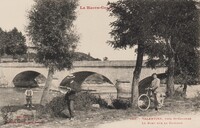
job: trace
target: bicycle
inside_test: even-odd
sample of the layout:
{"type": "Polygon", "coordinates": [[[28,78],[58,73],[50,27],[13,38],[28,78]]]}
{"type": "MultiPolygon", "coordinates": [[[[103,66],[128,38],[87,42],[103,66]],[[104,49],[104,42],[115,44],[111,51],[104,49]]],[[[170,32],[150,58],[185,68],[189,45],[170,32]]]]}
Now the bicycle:
{"type": "MultiPolygon", "coordinates": [[[[140,110],[145,111],[149,109],[151,105],[152,102],[154,102],[153,93],[152,95],[152,90],[151,88],[147,88],[144,90],[148,91],[146,93],[141,95],[138,97],[138,99],[137,103],[138,101],[137,105],[140,110]]],[[[160,95],[160,98],[156,100],[158,100],[158,108],[162,108],[162,107],[164,104],[165,95],[159,93],[159,94],[156,95],[160,95]]]]}

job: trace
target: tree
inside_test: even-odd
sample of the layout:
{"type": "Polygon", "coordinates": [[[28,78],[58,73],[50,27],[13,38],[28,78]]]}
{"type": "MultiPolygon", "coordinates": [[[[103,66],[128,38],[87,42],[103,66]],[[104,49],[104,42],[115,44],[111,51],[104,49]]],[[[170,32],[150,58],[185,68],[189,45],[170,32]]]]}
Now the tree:
{"type": "MultiPolygon", "coordinates": [[[[167,91],[169,96],[172,96],[174,92],[174,77],[175,69],[177,66],[177,59],[180,54],[181,48],[179,47],[184,46],[187,50],[187,47],[193,47],[189,50],[195,51],[193,50],[199,47],[199,42],[198,38],[199,34],[199,19],[197,9],[193,0],[168,0],[164,1],[160,0],[155,0],[151,1],[147,0],[120,0],[113,3],[109,3],[110,7],[109,11],[111,11],[111,16],[115,16],[116,20],[110,24],[113,28],[110,33],[114,41],[108,41],[114,48],[123,48],[132,47],[136,45],[138,46],[137,50],[137,57],[136,66],[133,74],[132,91],[132,99],[134,104],[138,96],[138,86],[139,78],[142,66],[144,53],[149,56],[149,65],[156,64],[167,65],[168,68],[167,73],[167,91]]],[[[192,52],[185,54],[189,59],[188,55],[192,55],[192,52]]]]}
{"type": "Polygon", "coordinates": [[[104,61],[108,61],[108,57],[104,57],[103,60],[104,61]]]}
{"type": "MultiPolygon", "coordinates": [[[[1,56],[5,53],[5,50],[6,38],[7,40],[6,36],[6,32],[4,32],[0,27],[0,56],[1,56]]],[[[1,57],[0,57],[0,58],[1,58],[1,57]]]]}
{"type": "Polygon", "coordinates": [[[136,106],[137,104],[137,99],[139,94],[138,87],[141,71],[143,62],[143,58],[147,42],[154,42],[155,40],[154,33],[153,35],[152,30],[151,23],[154,22],[154,14],[155,10],[154,10],[153,6],[155,3],[155,1],[143,0],[119,0],[119,1],[107,4],[110,6],[109,11],[111,12],[109,16],[113,16],[117,19],[116,20],[110,24],[112,28],[112,30],[110,33],[111,37],[113,37],[113,41],[108,41],[109,44],[114,48],[126,49],[128,47],[133,48],[131,47],[137,46],[137,56],[136,65],[133,73],[132,90],[132,97],[131,95],[132,102],[132,106],[136,106]]]}
{"type": "Polygon", "coordinates": [[[174,75],[178,73],[178,74],[182,74],[183,80],[187,76],[193,74],[193,77],[197,77],[197,74],[195,70],[198,64],[197,63],[198,59],[197,54],[197,50],[196,50],[199,46],[199,17],[198,10],[196,6],[196,2],[192,0],[168,0],[164,1],[157,1],[154,8],[157,10],[155,13],[156,20],[159,21],[152,24],[153,31],[158,39],[156,43],[150,43],[146,51],[149,57],[149,64],[155,67],[155,64],[165,63],[168,67],[167,74],[167,93],[169,97],[173,96],[174,92],[174,75]],[[196,60],[191,63],[192,57],[193,55],[196,60]]]}
{"type": "Polygon", "coordinates": [[[7,42],[6,40],[5,44],[6,42],[5,47],[5,53],[9,55],[12,55],[14,59],[15,54],[16,55],[21,55],[26,54],[27,50],[27,47],[25,43],[26,41],[25,37],[22,33],[17,30],[17,28],[15,28],[10,31],[6,33],[7,42]]]}
{"type": "Polygon", "coordinates": [[[12,55],[14,59],[15,54],[16,55],[21,55],[26,54],[27,48],[26,44],[25,43],[26,40],[24,35],[20,32],[16,29],[18,28],[13,28],[12,30],[8,32],[4,31],[1,28],[0,31],[0,45],[1,43],[0,50],[0,54],[1,56],[5,54],[10,55],[12,55]]]}
{"type": "Polygon", "coordinates": [[[44,105],[48,102],[48,93],[51,86],[52,81],[54,72],[58,70],[70,69],[72,66],[73,54],[74,50],[73,50],[78,40],[78,36],[74,33],[73,28],[73,22],[76,18],[75,11],[78,5],[78,1],[76,0],[35,0],[36,4],[35,4],[30,12],[28,17],[30,20],[30,22],[27,28],[28,33],[30,37],[35,45],[37,50],[37,53],[36,58],[37,56],[36,62],[43,64],[48,68],[49,68],[48,72],[47,81],[46,81],[43,93],[41,100],[41,104],[44,105]]]}
{"type": "MultiPolygon", "coordinates": [[[[175,63],[176,61],[175,74],[175,82],[184,86],[183,89],[183,93],[186,94],[187,86],[188,85],[196,85],[199,81],[199,51],[196,46],[193,45],[194,41],[193,39],[191,44],[191,40],[188,40],[188,42],[186,45],[185,43],[179,44],[179,48],[176,52],[176,56],[175,63]]],[[[195,29],[199,27],[197,25],[195,29]]],[[[191,38],[194,38],[194,34],[193,37],[191,38]]],[[[197,41],[196,43],[198,43],[197,41]]]]}

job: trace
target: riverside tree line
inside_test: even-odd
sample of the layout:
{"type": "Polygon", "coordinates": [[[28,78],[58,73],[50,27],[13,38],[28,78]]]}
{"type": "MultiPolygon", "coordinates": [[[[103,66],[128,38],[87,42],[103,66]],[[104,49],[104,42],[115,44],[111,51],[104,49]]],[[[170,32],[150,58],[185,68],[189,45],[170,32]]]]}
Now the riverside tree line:
{"type": "Polygon", "coordinates": [[[26,40],[25,36],[19,31],[18,32],[17,28],[13,28],[13,29],[9,31],[5,31],[0,28],[0,58],[4,55],[10,55],[14,58],[17,58],[17,56],[21,56],[27,53],[27,49],[26,40]]]}

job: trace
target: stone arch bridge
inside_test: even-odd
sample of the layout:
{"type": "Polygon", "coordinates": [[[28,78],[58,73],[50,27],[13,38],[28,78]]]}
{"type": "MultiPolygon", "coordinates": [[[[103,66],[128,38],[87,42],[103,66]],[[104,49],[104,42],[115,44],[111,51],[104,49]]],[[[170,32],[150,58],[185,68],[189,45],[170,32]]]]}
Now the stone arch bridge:
{"type": "MultiPolygon", "coordinates": [[[[106,80],[110,83],[115,84],[117,79],[127,81],[132,81],[133,74],[133,70],[135,67],[135,61],[75,61],[71,70],[56,71],[53,77],[53,85],[55,86],[59,86],[64,80],[68,75],[73,74],[75,75],[75,79],[80,83],[81,83],[88,77],[94,74],[98,74],[102,76],[106,80]]],[[[3,80],[8,82],[6,86],[14,87],[15,86],[13,82],[19,80],[28,80],[35,79],[36,76],[40,75],[44,77],[47,77],[48,71],[49,70],[42,65],[34,63],[1,63],[0,66],[0,79],[5,79],[3,80]]],[[[167,70],[166,69],[165,67],[157,67],[156,69],[146,68],[144,63],[143,66],[141,75],[140,80],[142,80],[148,77],[153,73],[157,73],[158,74],[163,73],[167,70]]]]}

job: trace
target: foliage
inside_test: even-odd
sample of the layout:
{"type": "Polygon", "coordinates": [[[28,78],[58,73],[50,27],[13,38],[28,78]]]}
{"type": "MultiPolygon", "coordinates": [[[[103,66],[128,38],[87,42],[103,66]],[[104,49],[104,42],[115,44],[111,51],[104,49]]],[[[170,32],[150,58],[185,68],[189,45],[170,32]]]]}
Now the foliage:
{"type": "Polygon", "coordinates": [[[176,77],[179,78],[179,83],[181,84],[194,85],[198,83],[199,81],[199,52],[194,46],[190,46],[188,47],[182,48],[182,50],[178,51],[177,56],[178,56],[176,62],[177,60],[177,65],[175,69],[176,77]]]}
{"type": "Polygon", "coordinates": [[[194,104],[195,107],[200,108],[200,92],[198,92],[197,96],[191,99],[190,99],[194,104]]]}
{"type": "Polygon", "coordinates": [[[155,3],[157,3],[155,6],[156,10],[155,15],[156,19],[160,22],[155,22],[152,26],[154,33],[155,31],[155,35],[157,38],[157,42],[148,44],[148,46],[146,52],[151,60],[156,57],[162,60],[167,60],[164,58],[168,58],[173,49],[174,52],[182,52],[178,54],[184,56],[185,56],[185,51],[187,52],[186,50],[194,51],[194,47],[199,47],[198,37],[199,29],[199,25],[198,21],[199,21],[198,11],[193,0],[180,0],[176,1],[169,0],[165,1],[159,1],[155,3]],[[192,48],[190,49],[188,50],[188,48],[192,48]]]}
{"type": "Polygon", "coordinates": [[[79,38],[78,37],[73,30],[73,22],[76,18],[76,14],[75,10],[78,5],[78,1],[76,0],[35,0],[36,4],[35,4],[30,12],[28,17],[30,21],[28,26],[27,28],[28,34],[30,37],[35,46],[37,51],[36,58],[36,62],[43,64],[47,67],[49,68],[48,74],[46,82],[41,100],[41,105],[45,105],[48,101],[48,95],[51,84],[53,79],[53,75],[55,71],[56,70],[60,70],[69,69],[72,67],[73,55],[77,42],[79,38]]]}
{"type": "Polygon", "coordinates": [[[75,109],[80,110],[88,110],[92,108],[92,104],[99,104],[100,106],[100,107],[104,108],[108,106],[107,102],[105,100],[101,99],[100,95],[99,97],[98,97],[88,92],[83,92],[78,94],[76,99],[75,102],[75,109]]]}
{"type": "Polygon", "coordinates": [[[2,56],[5,52],[5,45],[7,40],[6,36],[6,32],[4,31],[0,28],[0,55],[2,56]]]}
{"type": "Polygon", "coordinates": [[[46,104],[44,108],[42,108],[44,109],[40,111],[40,114],[43,115],[45,114],[53,116],[59,116],[59,115],[67,106],[66,102],[65,104],[64,96],[59,96],[54,98],[47,104],[46,104]]]}
{"type": "Polygon", "coordinates": [[[12,55],[14,57],[16,55],[21,55],[26,54],[27,50],[27,47],[25,43],[26,41],[25,37],[22,33],[17,30],[17,28],[13,28],[12,30],[8,32],[4,31],[1,28],[0,31],[0,39],[1,37],[0,42],[1,45],[0,50],[0,54],[2,55],[6,54],[8,55],[12,55]]]}
{"type": "Polygon", "coordinates": [[[25,38],[22,34],[23,33],[19,32],[15,27],[14,29],[8,32],[7,34],[8,42],[6,42],[6,46],[5,50],[6,54],[11,55],[21,55],[26,54],[27,48],[26,44],[25,43],[26,39],[25,38]]]}
{"type": "Polygon", "coordinates": [[[102,61],[100,59],[96,58],[94,58],[90,55],[83,53],[79,52],[75,52],[74,55],[74,61],[102,61]]]}
{"type": "Polygon", "coordinates": [[[130,107],[131,107],[131,103],[130,100],[114,99],[112,102],[112,103],[114,107],[114,108],[119,109],[126,109],[130,107]]]}
{"type": "Polygon", "coordinates": [[[2,108],[1,109],[1,114],[3,118],[4,122],[4,124],[9,123],[10,122],[9,118],[12,112],[11,107],[10,106],[6,106],[2,108]]]}
{"type": "Polygon", "coordinates": [[[109,3],[107,4],[110,6],[109,10],[111,13],[109,14],[117,19],[109,25],[113,28],[110,34],[113,39],[113,41],[108,41],[109,44],[114,48],[126,49],[127,47],[131,48],[137,45],[138,47],[136,51],[137,53],[137,57],[136,66],[134,70],[133,76],[132,89],[132,103],[134,106],[137,101],[137,97],[139,96],[138,89],[139,80],[141,72],[143,60],[143,56],[145,51],[146,43],[149,42],[154,42],[155,40],[154,33],[153,35],[151,24],[155,19],[154,14],[155,9],[151,7],[155,5],[155,1],[143,0],[118,0],[117,2],[109,3]]]}
{"type": "Polygon", "coordinates": [[[28,18],[30,19],[30,22],[27,28],[28,34],[36,47],[37,53],[37,58],[36,62],[44,64],[47,67],[53,66],[55,69],[62,70],[65,68],[71,68],[72,64],[73,53],[73,49],[76,44],[78,40],[78,36],[74,33],[73,28],[73,21],[76,19],[75,10],[78,4],[77,0],[37,0],[35,5],[33,7],[29,14],[28,18]]]}
{"type": "Polygon", "coordinates": [[[104,57],[103,60],[104,61],[108,61],[109,60],[108,57],[104,57]]]}
{"type": "MultiPolygon", "coordinates": [[[[182,79],[182,83],[190,83],[198,77],[199,72],[198,68],[199,60],[199,53],[197,49],[199,46],[199,12],[196,6],[196,2],[192,0],[181,0],[171,1],[173,0],[160,1],[158,0],[155,5],[156,10],[155,15],[157,21],[159,21],[152,24],[153,31],[157,38],[157,42],[148,44],[145,52],[149,56],[147,65],[151,67],[155,68],[156,65],[163,65],[170,66],[170,57],[173,57],[175,62],[174,65],[175,75],[182,79]]],[[[168,72],[171,72],[168,67],[168,72]]]]}
{"type": "Polygon", "coordinates": [[[5,124],[8,123],[26,123],[35,121],[36,111],[37,110],[40,108],[41,108],[41,106],[37,104],[36,105],[35,103],[33,108],[28,108],[24,105],[15,105],[9,106],[11,105],[6,106],[2,106],[1,109],[1,114],[3,118],[5,124]],[[25,117],[23,118],[18,118],[20,117],[25,117]]]}
{"type": "MultiPolygon", "coordinates": [[[[82,93],[78,93],[76,97],[74,105],[75,109],[75,110],[84,111],[93,109],[92,105],[95,104],[99,104],[101,108],[103,108],[107,107],[107,105],[106,101],[105,101],[99,97],[94,96],[94,95],[87,92],[80,92],[82,93]]],[[[47,104],[42,112],[44,113],[42,114],[50,114],[52,116],[60,116],[61,112],[67,108],[67,104],[64,98],[64,95],[60,96],[54,98],[47,104]]]]}
{"type": "Polygon", "coordinates": [[[107,41],[111,46],[115,48],[122,48],[126,49],[128,47],[132,48],[133,46],[138,45],[137,54],[137,61],[136,66],[133,77],[133,85],[132,94],[136,93],[140,74],[143,57],[144,53],[149,56],[149,60],[147,65],[155,68],[156,64],[162,65],[166,65],[168,67],[167,86],[167,91],[173,95],[174,89],[174,74],[177,72],[174,67],[178,67],[178,71],[189,76],[191,71],[193,75],[198,74],[197,72],[193,72],[193,69],[197,68],[198,62],[196,61],[192,65],[192,56],[197,57],[196,53],[199,46],[199,13],[194,0],[164,0],[166,1],[159,0],[155,0],[151,1],[147,0],[118,0],[117,2],[109,3],[110,7],[111,16],[113,16],[117,19],[111,23],[112,30],[110,33],[111,37],[113,37],[113,41],[107,41]],[[187,65],[185,69],[183,68],[187,65]]]}
{"type": "Polygon", "coordinates": [[[152,32],[151,24],[150,24],[154,17],[152,11],[153,13],[154,9],[152,9],[154,2],[149,1],[145,0],[122,0],[124,1],[120,0],[112,3],[108,3],[108,5],[110,5],[109,11],[111,11],[110,16],[117,18],[117,19],[109,25],[112,27],[112,31],[110,33],[111,37],[113,37],[113,41],[108,41],[108,42],[112,47],[117,48],[122,48],[126,49],[128,47],[132,47],[139,44],[140,43],[144,44],[143,43],[147,41],[154,41],[154,36],[152,32]]]}

